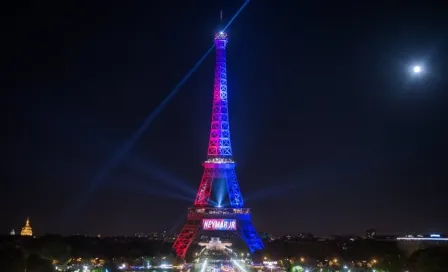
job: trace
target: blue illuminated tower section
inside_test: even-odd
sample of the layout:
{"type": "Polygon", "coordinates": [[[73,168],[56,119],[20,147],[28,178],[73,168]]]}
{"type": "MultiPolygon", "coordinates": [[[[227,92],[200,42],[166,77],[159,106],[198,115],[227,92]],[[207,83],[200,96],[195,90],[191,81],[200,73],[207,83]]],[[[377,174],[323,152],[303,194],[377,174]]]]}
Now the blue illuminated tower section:
{"type": "Polygon", "coordinates": [[[226,32],[217,32],[215,36],[214,42],[216,50],[216,58],[214,80],[213,102],[211,128],[208,149],[208,159],[221,158],[231,158],[232,156],[228,110],[227,75],[226,58],[226,48],[228,41],[226,32]]]}
{"type": "Polygon", "coordinates": [[[252,224],[250,216],[250,209],[244,207],[244,201],[240,189],[235,171],[235,163],[232,158],[232,151],[229,120],[227,80],[226,47],[228,42],[227,33],[223,31],[215,32],[214,42],[216,50],[216,56],[211,124],[207,155],[207,159],[203,164],[204,170],[196,197],[194,203],[194,207],[189,209],[187,222],[182,229],[173,246],[178,256],[184,258],[189,247],[201,229],[201,223],[203,218],[215,218],[217,217],[237,220],[238,232],[240,236],[245,242],[251,252],[263,249],[263,244],[252,224]],[[221,208],[212,206],[210,200],[213,183],[223,179],[227,185],[227,189],[230,207],[221,208]]]}

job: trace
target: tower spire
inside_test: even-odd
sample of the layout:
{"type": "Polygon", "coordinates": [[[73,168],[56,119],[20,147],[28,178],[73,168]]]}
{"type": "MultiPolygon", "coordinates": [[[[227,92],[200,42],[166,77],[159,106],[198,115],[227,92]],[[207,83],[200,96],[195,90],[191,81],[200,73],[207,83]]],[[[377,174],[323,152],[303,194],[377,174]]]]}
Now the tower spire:
{"type": "Polygon", "coordinates": [[[228,42],[227,33],[223,31],[218,31],[215,35],[214,41],[216,49],[216,56],[214,80],[213,98],[212,117],[211,126],[208,149],[208,159],[219,158],[232,158],[232,152],[230,136],[230,132],[228,112],[227,89],[226,51],[226,46],[228,42]]]}

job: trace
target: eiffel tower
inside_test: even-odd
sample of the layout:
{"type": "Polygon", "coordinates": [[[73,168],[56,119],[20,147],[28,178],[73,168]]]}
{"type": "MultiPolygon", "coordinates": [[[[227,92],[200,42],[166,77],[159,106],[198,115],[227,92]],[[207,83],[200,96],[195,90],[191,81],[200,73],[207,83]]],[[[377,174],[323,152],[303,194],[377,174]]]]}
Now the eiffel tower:
{"type": "Polygon", "coordinates": [[[228,42],[227,32],[223,31],[219,31],[215,33],[214,40],[216,51],[216,62],[215,66],[213,99],[211,127],[208,148],[208,155],[207,159],[203,164],[204,171],[202,177],[193,207],[189,208],[187,220],[175,242],[173,248],[179,257],[184,258],[189,247],[203,228],[203,221],[209,219],[215,219],[219,218],[220,222],[231,220],[236,220],[236,231],[242,239],[247,245],[250,252],[263,249],[263,244],[253,226],[251,219],[250,209],[244,207],[244,201],[240,189],[235,170],[236,165],[232,158],[232,151],[230,133],[228,107],[228,101],[226,55],[226,46],[228,42]],[[227,186],[227,190],[229,201],[229,207],[218,207],[211,205],[210,198],[212,191],[212,185],[216,182],[225,182],[227,186]]]}

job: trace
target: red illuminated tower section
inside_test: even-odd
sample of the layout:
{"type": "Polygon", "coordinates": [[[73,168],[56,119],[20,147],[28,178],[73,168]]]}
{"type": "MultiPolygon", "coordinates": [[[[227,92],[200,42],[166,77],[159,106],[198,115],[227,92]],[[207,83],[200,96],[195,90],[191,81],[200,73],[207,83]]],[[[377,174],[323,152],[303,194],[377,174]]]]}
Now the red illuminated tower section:
{"type": "Polygon", "coordinates": [[[202,220],[208,218],[221,218],[217,220],[235,220],[237,226],[237,230],[240,236],[246,243],[251,252],[262,249],[263,245],[261,240],[258,236],[251,222],[250,215],[250,209],[243,207],[244,203],[235,171],[235,164],[232,158],[232,152],[229,121],[227,88],[226,46],[228,41],[226,32],[220,31],[215,34],[214,41],[216,49],[216,62],[215,66],[213,100],[211,127],[208,148],[208,155],[207,159],[203,164],[204,170],[193,208],[189,208],[187,223],[183,227],[173,246],[174,249],[179,257],[184,258],[189,247],[196,237],[201,228],[202,220]],[[230,207],[213,207],[210,203],[213,182],[222,181],[226,183],[230,207]]]}

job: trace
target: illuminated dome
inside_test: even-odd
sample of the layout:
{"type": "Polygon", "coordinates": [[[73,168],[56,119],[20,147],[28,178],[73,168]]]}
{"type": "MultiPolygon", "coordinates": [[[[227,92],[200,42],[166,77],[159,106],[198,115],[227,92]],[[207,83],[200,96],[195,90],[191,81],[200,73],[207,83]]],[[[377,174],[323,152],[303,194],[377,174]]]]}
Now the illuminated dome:
{"type": "Polygon", "coordinates": [[[32,236],[33,232],[32,234],[32,227],[31,229],[29,218],[27,218],[25,226],[23,227],[22,228],[20,235],[23,236],[32,236]]]}

